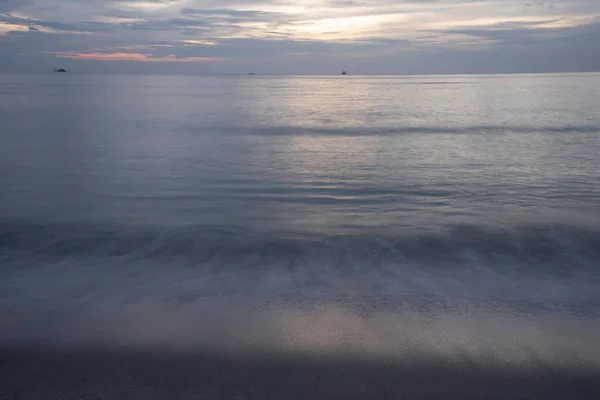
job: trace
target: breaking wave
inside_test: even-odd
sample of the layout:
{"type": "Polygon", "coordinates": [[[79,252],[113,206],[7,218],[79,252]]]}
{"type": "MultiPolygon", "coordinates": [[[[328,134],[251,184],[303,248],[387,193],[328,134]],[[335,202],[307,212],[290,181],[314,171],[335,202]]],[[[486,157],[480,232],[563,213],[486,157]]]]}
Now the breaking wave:
{"type": "Polygon", "coordinates": [[[24,303],[105,304],[195,306],[225,302],[263,307],[285,305],[312,307],[327,304],[363,310],[407,308],[431,312],[453,309],[462,312],[484,309],[514,313],[554,313],[561,312],[596,315],[600,304],[597,288],[600,283],[600,231],[572,226],[524,226],[509,228],[486,228],[474,226],[459,226],[437,231],[382,236],[374,235],[322,237],[274,237],[222,227],[193,227],[185,229],[116,229],[71,225],[44,226],[3,224],[0,229],[0,253],[3,262],[0,294],[5,300],[3,304],[13,306],[24,303]]]}

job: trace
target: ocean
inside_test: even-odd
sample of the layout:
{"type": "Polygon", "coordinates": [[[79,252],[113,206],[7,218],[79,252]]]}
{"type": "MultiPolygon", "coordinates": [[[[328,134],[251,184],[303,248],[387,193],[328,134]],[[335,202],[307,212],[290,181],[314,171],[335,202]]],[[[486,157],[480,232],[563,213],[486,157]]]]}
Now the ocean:
{"type": "MultiPolygon", "coordinates": [[[[547,366],[565,371],[600,371],[600,145],[600,74],[394,76],[253,76],[98,75],[70,74],[0,74],[0,319],[2,343],[22,346],[181,350],[219,353],[254,352],[316,357],[393,358],[418,363],[470,363],[511,369],[547,366]]],[[[563,391],[561,400],[576,392],[581,399],[587,392],[563,391]]]]}

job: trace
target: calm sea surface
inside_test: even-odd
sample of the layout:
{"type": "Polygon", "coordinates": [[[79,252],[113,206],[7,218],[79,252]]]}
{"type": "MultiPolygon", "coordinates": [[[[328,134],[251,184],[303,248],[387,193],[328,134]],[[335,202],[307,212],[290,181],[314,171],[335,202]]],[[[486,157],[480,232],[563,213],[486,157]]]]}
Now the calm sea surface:
{"type": "Polygon", "coordinates": [[[0,75],[0,311],[6,314],[43,311],[85,313],[113,310],[205,310],[220,306],[263,309],[353,313],[363,317],[411,312],[420,315],[495,314],[544,317],[570,316],[594,322],[600,313],[600,74],[472,76],[330,77],[108,75],[62,74],[0,75]]]}

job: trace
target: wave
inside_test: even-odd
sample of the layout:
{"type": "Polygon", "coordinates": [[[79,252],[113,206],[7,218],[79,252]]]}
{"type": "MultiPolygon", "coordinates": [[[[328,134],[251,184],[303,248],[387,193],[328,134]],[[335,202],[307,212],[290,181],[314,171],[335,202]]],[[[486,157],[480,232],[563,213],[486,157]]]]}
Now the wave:
{"type": "Polygon", "coordinates": [[[217,304],[240,304],[253,307],[333,307],[364,313],[402,309],[427,313],[453,310],[462,313],[486,311],[533,314],[559,314],[596,316],[600,310],[600,297],[597,290],[600,284],[600,231],[576,226],[555,225],[496,228],[476,226],[457,226],[434,232],[407,232],[393,236],[359,235],[320,237],[270,236],[229,227],[194,227],[167,230],[160,228],[120,229],[87,225],[35,225],[2,223],[0,227],[0,308],[81,306],[97,308],[106,306],[213,307],[217,304]]]}
{"type": "Polygon", "coordinates": [[[0,227],[0,254],[7,258],[27,255],[59,258],[63,257],[156,258],[164,261],[177,260],[199,265],[216,259],[239,260],[252,257],[292,261],[320,257],[377,262],[387,258],[425,263],[431,266],[450,266],[480,259],[492,264],[519,264],[523,266],[564,267],[566,271],[579,266],[590,266],[600,260],[600,229],[562,225],[527,225],[512,227],[487,227],[471,225],[459,225],[432,231],[415,232],[405,231],[396,235],[356,235],[313,237],[267,235],[234,227],[212,226],[197,226],[173,229],[159,228],[122,228],[73,224],[46,225],[3,223],[0,227]]]}
{"type": "MultiPolygon", "coordinates": [[[[297,126],[275,126],[253,127],[217,127],[206,130],[221,133],[225,132],[236,135],[275,136],[304,136],[308,135],[343,136],[391,136],[417,134],[490,134],[514,133],[521,134],[533,133],[544,134],[568,134],[600,133],[600,126],[596,125],[534,126],[521,125],[507,126],[493,125],[449,126],[421,126],[375,127],[371,126],[361,127],[356,126],[323,128],[322,126],[325,121],[318,121],[320,126],[303,127],[297,126]]],[[[190,126],[178,126],[179,130],[195,132],[200,128],[190,126]]],[[[329,120],[327,122],[333,123],[335,121],[329,120]]]]}

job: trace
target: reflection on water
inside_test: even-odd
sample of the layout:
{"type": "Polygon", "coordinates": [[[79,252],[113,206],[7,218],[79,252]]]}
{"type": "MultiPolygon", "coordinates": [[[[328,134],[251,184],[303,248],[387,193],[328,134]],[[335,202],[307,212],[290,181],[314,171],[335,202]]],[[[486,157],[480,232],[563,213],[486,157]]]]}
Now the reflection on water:
{"type": "Polygon", "coordinates": [[[154,312],[120,315],[72,316],[68,319],[39,315],[3,317],[0,340],[33,345],[41,343],[52,346],[78,348],[103,348],[107,346],[123,350],[144,349],[208,353],[291,355],[319,358],[340,357],[366,361],[370,359],[396,361],[406,365],[417,365],[427,362],[437,365],[462,365],[499,368],[538,369],[542,367],[588,369],[600,369],[600,341],[595,333],[600,328],[597,321],[576,321],[500,316],[477,318],[462,316],[439,316],[427,318],[416,314],[365,316],[352,315],[333,310],[306,312],[288,310],[277,314],[251,313],[242,310],[205,314],[190,314],[171,311],[154,312]]]}
{"type": "Polygon", "coordinates": [[[144,76],[137,77],[73,75],[49,86],[40,86],[49,76],[6,76],[0,84],[13,86],[13,97],[28,99],[26,105],[16,102],[0,111],[7,132],[2,137],[0,182],[6,190],[0,205],[1,215],[19,219],[84,221],[178,226],[182,224],[237,224],[259,230],[263,221],[281,234],[299,230],[312,234],[338,234],[366,227],[370,233],[379,225],[383,231],[411,226],[514,220],[529,216],[529,221],[584,219],[598,221],[596,206],[598,197],[597,128],[599,124],[590,88],[598,83],[598,75],[592,75],[481,77],[427,77],[275,78],[144,76]]]}

